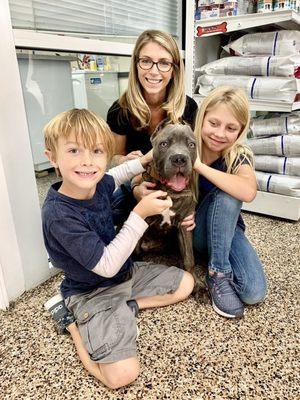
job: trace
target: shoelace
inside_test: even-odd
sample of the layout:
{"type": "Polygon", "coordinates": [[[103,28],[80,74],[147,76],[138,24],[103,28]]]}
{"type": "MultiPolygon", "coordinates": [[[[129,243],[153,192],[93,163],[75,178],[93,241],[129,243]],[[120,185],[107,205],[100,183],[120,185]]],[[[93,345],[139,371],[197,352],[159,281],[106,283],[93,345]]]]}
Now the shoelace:
{"type": "Polygon", "coordinates": [[[217,292],[223,295],[233,294],[231,293],[234,292],[234,290],[231,284],[231,279],[225,276],[223,277],[214,278],[214,286],[217,292]]]}

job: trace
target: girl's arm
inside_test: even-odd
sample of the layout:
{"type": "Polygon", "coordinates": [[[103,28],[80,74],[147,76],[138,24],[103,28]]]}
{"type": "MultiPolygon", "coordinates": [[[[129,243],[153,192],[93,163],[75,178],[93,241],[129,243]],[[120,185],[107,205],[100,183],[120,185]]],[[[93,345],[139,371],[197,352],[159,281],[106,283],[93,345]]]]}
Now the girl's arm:
{"type": "Polygon", "coordinates": [[[239,168],[237,174],[231,174],[217,170],[203,163],[197,157],[197,159],[194,165],[196,172],[202,175],[217,187],[228,194],[237,199],[244,202],[251,202],[255,198],[257,190],[257,186],[255,174],[252,167],[248,164],[242,164],[239,168]]]}

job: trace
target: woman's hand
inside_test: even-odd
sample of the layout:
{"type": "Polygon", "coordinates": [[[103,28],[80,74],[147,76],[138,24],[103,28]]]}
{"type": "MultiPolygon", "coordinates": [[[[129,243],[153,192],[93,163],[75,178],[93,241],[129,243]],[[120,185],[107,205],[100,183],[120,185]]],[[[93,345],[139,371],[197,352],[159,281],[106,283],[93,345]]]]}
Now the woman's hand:
{"type": "Polygon", "coordinates": [[[144,197],[151,193],[155,191],[156,183],[144,181],[143,182],[133,188],[133,194],[136,200],[139,201],[144,197]]]}
{"type": "Polygon", "coordinates": [[[193,212],[193,213],[186,217],[185,217],[181,223],[181,225],[185,227],[186,231],[192,231],[195,227],[196,226],[195,219],[195,212],[193,212]]]}

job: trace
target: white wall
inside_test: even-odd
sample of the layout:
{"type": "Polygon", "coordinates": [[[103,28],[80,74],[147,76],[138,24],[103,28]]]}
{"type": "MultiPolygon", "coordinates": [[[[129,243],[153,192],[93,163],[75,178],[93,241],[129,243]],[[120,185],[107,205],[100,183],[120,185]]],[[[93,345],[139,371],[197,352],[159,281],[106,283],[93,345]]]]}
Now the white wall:
{"type": "Polygon", "coordinates": [[[0,0],[0,35],[1,39],[0,54],[1,71],[0,78],[1,95],[0,100],[0,234],[0,263],[2,268],[4,283],[9,300],[14,299],[24,291],[42,282],[49,274],[47,258],[42,239],[40,210],[32,160],[29,137],[14,43],[7,0],[0,0]]]}

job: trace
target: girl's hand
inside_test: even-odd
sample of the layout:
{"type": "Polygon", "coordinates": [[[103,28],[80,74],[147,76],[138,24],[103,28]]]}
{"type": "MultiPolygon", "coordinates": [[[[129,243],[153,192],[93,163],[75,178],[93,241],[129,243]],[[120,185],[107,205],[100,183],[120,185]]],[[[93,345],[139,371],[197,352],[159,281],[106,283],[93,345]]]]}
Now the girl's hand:
{"type": "Polygon", "coordinates": [[[195,219],[195,212],[193,212],[193,213],[186,217],[185,217],[181,223],[181,225],[185,227],[186,231],[192,231],[195,227],[196,226],[195,219]]]}
{"type": "Polygon", "coordinates": [[[155,191],[154,189],[157,183],[144,181],[142,183],[138,185],[133,188],[133,194],[136,200],[139,201],[144,197],[155,191]]]}
{"type": "Polygon", "coordinates": [[[137,204],[133,210],[134,212],[144,219],[147,217],[162,213],[165,209],[172,207],[173,204],[171,198],[167,196],[167,192],[159,190],[151,193],[146,196],[137,204]]]}
{"type": "Polygon", "coordinates": [[[194,169],[197,173],[201,173],[201,168],[203,164],[200,159],[198,154],[193,167],[194,169]]]}

